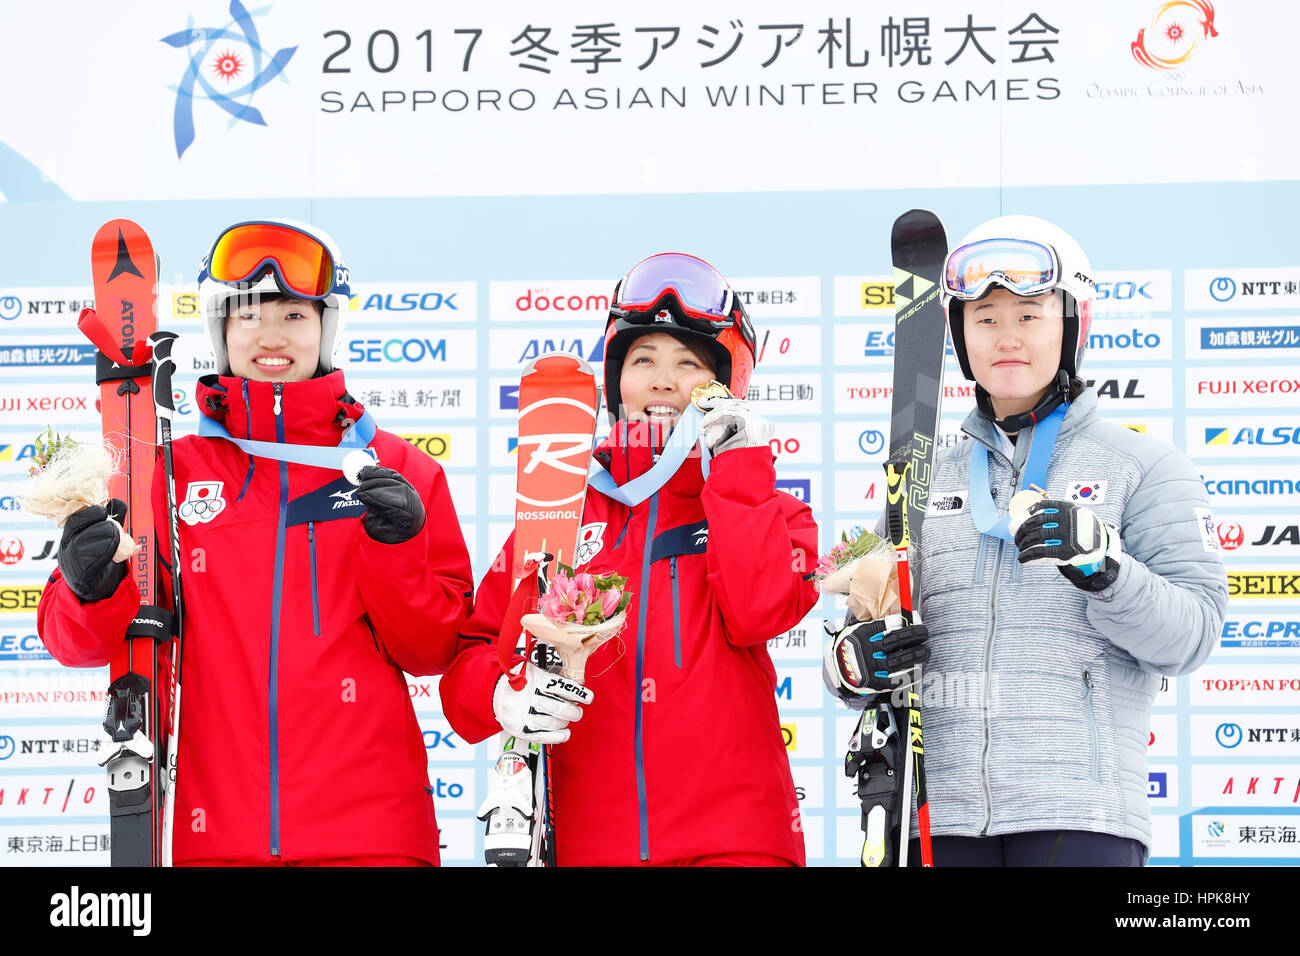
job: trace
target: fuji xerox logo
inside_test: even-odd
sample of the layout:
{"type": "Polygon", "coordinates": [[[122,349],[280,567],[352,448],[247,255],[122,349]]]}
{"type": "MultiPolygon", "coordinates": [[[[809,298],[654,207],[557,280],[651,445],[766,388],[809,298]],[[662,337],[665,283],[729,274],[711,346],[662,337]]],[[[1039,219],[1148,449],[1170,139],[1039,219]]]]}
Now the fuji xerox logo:
{"type": "MultiPolygon", "coordinates": [[[[251,104],[254,94],[273,79],[280,76],[298,47],[284,47],[271,56],[263,47],[253,17],[239,0],[231,0],[229,9],[232,20],[223,27],[194,27],[193,16],[187,17],[186,29],[162,38],[161,42],[186,50],[190,57],[179,83],[173,87],[177,95],[174,113],[174,134],[178,159],[195,140],[193,104],[196,99],[205,99],[215,104],[235,120],[242,120],[257,125],[267,125],[260,111],[251,104]]],[[[263,8],[255,12],[260,15],[270,8],[263,8]]]]}

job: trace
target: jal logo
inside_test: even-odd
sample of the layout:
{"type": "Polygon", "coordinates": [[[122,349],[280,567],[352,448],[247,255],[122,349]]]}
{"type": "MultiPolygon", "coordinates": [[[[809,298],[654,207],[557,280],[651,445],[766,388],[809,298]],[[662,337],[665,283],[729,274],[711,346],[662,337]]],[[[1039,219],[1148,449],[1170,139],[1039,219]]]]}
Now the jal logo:
{"type": "Polygon", "coordinates": [[[239,0],[230,0],[231,21],[220,27],[196,27],[190,17],[185,29],[164,37],[161,42],[185,51],[189,58],[179,80],[174,112],[174,137],[178,160],[195,140],[194,105],[196,101],[212,103],[231,118],[230,125],[239,119],[259,127],[268,124],[260,110],[252,105],[253,94],[281,75],[297,49],[297,45],[281,48],[273,54],[263,47],[253,16],[262,16],[270,7],[261,7],[252,15],[239,0]]]}
{"type": "Polygon", "coordinates": [[[1258,540],[1251,542],[1252,547],[1258,547],[1274,545],[1281,545],[1300,546],[1300,526],[1292,525],[1279,527],[1271,524],[1266,526],[1264,531],[1258,540]]]}
{"type": "Polygon", "coordinates": [[[555,352],[567,353],[594,363],[603,361],[604,349],[604,337],[597,337],[587,344],[580,338],[566,339],[561,337],[553,340],[548,338],[534,338],[527,341],[517,361],[522,362],[530,361],[548,353],[555,352]]]}
{"type": "Polygon", "coordinates": [[[1201,43],[1219,35],[1214,25],[1214,7],[1208,0],[1171,0],[1157,6],[1148,27],[1139,29],[1136,40],[1130,44],[1131,55],[1143,67],[1158,71],[1173,71],[1183,68],[1196,54],[1201,43]]]}
{"type": "Polygon", "coordinates": [[[1226,551],[1236,550],[1244,544],[1245,536],[1243,527],[1239,523],[1224,521],[1217,525],[1217,533],[1220,546],[1226,551]]]}
{"type": "Polygon", "coordinates": [[[0,565],[11,566],[15,565],[22,559],[25,552],[21,539],[11,536],[0,537],[0,565]]]}
{"type": "Polygon", "coordinates": [[[185,498],[178,507],[178,516],[191,526],[209,522],[224,510],[226,503],[221,496],[223,481],[199,481],[190,483],[187,489],[185,498]]]}

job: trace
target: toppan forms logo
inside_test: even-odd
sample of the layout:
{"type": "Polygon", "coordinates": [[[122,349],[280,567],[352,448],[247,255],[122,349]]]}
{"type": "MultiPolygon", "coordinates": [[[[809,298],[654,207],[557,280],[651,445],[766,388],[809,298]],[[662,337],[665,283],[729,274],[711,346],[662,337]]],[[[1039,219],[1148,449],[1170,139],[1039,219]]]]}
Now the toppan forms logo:
{"type": "MultiPolygon", "coordinates": [[[[297,46],[280,49],[271,57],[263,47],[252,16],[239,0],[230,0],[231,22],[219,28],[195,27],[191,16],[187,18],[186,29],[162,38],[162,42],[177,48],[184,48],[191,56],[178,86],[171,87],[177,94],[174,116],[174,136],[179,159],[195,139],[193,101],[202,97],[217,105],[235,120],[242,120],[255,125],[267,125],[259,110],[251,105],[254,93],[277,77],[284,79],[282,72],[296,51],[297,46]]],[[[255,12],[260,16],[268,7],[255,12]]]]}
{"type": "Polygon", "coordinates": [[[1148,28],[1139,29],[1137,39],[1131,43],[1131,52],[1135,60],[1144,67],[1155,70],[1172,71],[1186,63],[1197,53],[1201,40],[1217,37],[1218,33],[1214,25],[1214,7],[1206,0],[1172,0],[1159,4],[1148,28]]]}

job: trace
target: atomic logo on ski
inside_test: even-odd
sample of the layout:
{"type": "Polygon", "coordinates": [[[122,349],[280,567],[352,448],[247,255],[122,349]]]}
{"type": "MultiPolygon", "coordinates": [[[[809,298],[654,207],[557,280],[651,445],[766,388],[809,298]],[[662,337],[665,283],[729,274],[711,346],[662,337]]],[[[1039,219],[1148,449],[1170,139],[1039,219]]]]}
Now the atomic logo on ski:
{"type": "Polygon", "coordinates": [[[178,514],[181,519],[191,526],[211,521],[224,510],[226,503],[221,496],[223,481],[200,481],[190,483],[187,489],[185,499],[178,505],[178,514]]]}
{"type": "Polygon", "coordinates": [[[107,280],[110,282],[121,275],[125,274],[132,275],[144,279],[143,275],[131,259],[124,234],[119,227],[118,234],[118,244],[115,264],[107,280]]]}

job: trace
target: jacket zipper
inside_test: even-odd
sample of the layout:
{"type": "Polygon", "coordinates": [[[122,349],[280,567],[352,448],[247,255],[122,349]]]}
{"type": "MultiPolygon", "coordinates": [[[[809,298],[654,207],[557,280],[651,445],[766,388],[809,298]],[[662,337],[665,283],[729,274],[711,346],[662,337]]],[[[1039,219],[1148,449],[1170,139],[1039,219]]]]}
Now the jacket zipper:
{"type": "Polygon", "coordinates": [[[1091,680],[1090,672],[1085,670],[1082,676],[1084,687],[1082,692],[1088,719],[1092,749],[1091,772],[1091,779],[1099,782],[1099,743],[1093,701],[1094,686],[1091,680]]]}
{"type": "Polygon", "coordinates": [[[308,529],[310,560],[313,622],[314,636],[321,637],[320,624],[318,591],[317,570],[316,549],[314,537],[314,522],[308,522],[308,529]]]}
{"type": "MultiPolygon", "coordinates": [[[[988,756],[991,745],[990,704],[992,676],[991,661],[992,645],[996,627],[996,601],[1004,542],[998,538],[990,592],[989,625],[986,641],[983,698],[983,712],[984,738],[981,756],[981,782],[986,801],[986,819],[980,836],[987,836],[992,817],[992,798],[988,775],[988,756]]],[[[1020,475],[1013,465],[1011,488],[1017,487],[1020,475]]]]}
{"type": "Polygon", "coordinates": [[[657,516],[657,492],[650,497],[647,528],[644,545],[641,582],[641,593],[637,596],[639,601],[636,661],[635,702],[635,735],[634,748],[637,786],[640,859],[645,862],[649,859],[647,802],[644,763],[643,732],[643,696],[641,690],[643,682],[646,626],[649,602],[649,587],[653,539],[657,516]]]}
{"type": "MultiPolygon", "coordinates": [[[[270,777],[270,856],[280,856],[278,738],[278,650],[288,499],[288,477],[287,462],[279,463],[280,495],[273,583],[268,692],[269,716],[270,777]]],[[[285,436],[281,397],[282,383],[273,384],[274,394],[273,412],[275,416],[277,441],[283,443],[285,436]]]]}
{"type": "Polygon", "coordinates": [[[677,575],[677,556],[673,555],[670,559],[670,575],[672,586],[673,625],[675,658],[675,664],[680,669],[682,665],[679,602],[679,589],[677,575]]]}

